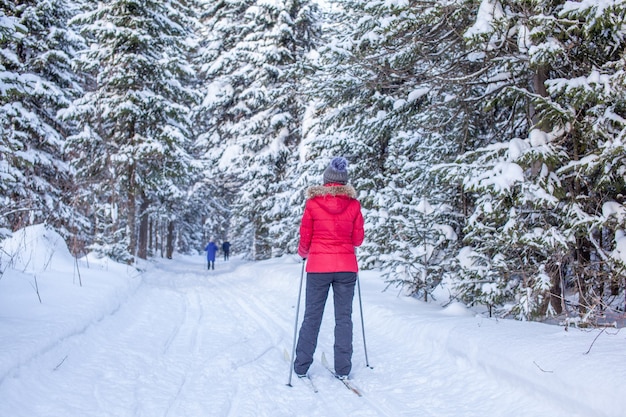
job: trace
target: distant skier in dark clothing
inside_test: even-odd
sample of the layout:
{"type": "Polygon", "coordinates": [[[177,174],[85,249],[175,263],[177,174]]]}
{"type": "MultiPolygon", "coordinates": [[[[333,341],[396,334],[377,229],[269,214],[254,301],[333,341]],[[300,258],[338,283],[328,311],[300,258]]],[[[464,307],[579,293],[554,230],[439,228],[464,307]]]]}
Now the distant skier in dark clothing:
{"type": "Polygon", "coordinates": [[[338,378],[347,378],[351,370],[352,344],[353,337],[352,306],[358,266],[354,247],[362,245],[364,237],[364,221],[354,187],[348,185],[347,161],[343,158],[334,158],[323,174],[324,186],[312,186],[307,191],[307,199],[300,227],[300,236],[298,254],[307,261],[306,298],[304,319],[299,332],[293,371],[300,377],[305,376],[312,363],[326,301],[331,285],[333,290],[335,320],[334,369],[338,378]]]}
{"type": "Polygon", "coordinates": [[[207,245],[204,250],[207,252],[207,261],[208,269],[214,269],[215,263],[216,254],[218,250],[218,248],[213,239],[211,239],[209,243],[207,245]]]}
{"type": "Polygon", "coordinates": [[[222,250],[224,255],[224,259],[225,261],[229,259],[230,246],[231,246],[229,242],[228,241],[224,241],[222,244],[222,250]]]}

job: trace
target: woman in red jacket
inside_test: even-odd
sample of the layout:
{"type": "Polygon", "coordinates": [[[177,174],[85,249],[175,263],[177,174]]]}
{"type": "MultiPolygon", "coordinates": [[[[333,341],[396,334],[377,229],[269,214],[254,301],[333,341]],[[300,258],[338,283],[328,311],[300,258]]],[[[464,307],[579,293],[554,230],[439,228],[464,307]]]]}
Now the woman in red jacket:
{"type": "Polygon", "coordinates": [[[307,261],[306,301],[304,318],[299,334],[293,371],[300,377],[305,376],[312,363],[329,288],[333,287],[335,322],[334,366],[337,377],[346,379],[351,370],[352,344],[352,306],[358,266],[354,247],[362,245],[364,237],[364,222],[359,201],[356,198],[356,190],[348,184],[347,161],[341,157],[335,157],[323,173],[324,185],[310,187],[307,191],[307,199],[300,228],[300,237],[298,254],[307,261]]]}

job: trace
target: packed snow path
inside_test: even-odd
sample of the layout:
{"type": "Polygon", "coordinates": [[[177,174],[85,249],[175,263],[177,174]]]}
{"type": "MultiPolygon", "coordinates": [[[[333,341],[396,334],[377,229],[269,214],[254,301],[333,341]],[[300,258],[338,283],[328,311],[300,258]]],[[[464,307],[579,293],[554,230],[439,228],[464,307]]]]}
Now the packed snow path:
{"type": "MultiPolygon", "coordinates": [[[[494,320],[476,317],[467,312],[425,304],[387,292],[378,274],[362,272],[361,281],[370,369],[365,364],[357,296],[355,300],[355,349],[352,379],[365,394],[361,399],[345,388],[316,361],[310,371],[320,392],[316,394],[294,376],[292,388],[286,386],[290,366],[284,355],[291,350],[301,264],[294,257],[249,264],[237,259],[217,263],[215,271],[207,271],[202,256],[155,262],[143,275],[142,283],[114,311],[27,360],[0,380],[0,417],[137,416],[225,416],[456,416],[507,416],[610,416],[593,408],[594,401],[583,398],[576,385],[564,386],[554,375],[561,365],[550,360],[561,353],[524,350],[528,357],[516,357],[500,351],[524,342],[522,326],[531,326],[538,344],[541,336],[559,341],[564,330],[560,327],[511,322],[507,327],[494,320]],[[482,336],[492,351],[480,353],[482,336]],[[466,336],[476,331],[485,332],[481,335],[466,336]]],[[[326,354],[332,363],[332,309],[327,308],[316,355],[326,354]]],[[[580,340],[581,351],[589,347],[590,336],[580,340]]]]}

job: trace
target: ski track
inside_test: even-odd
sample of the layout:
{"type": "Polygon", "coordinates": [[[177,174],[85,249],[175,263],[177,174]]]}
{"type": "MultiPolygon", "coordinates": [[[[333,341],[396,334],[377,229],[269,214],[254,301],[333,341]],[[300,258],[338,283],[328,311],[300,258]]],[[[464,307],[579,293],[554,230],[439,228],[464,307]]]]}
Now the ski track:
{"type": "MultiPolygon", "coordinates": [[[[296,306],[284,305],[284,291],[292,291],[295,305],[299,277],[256,277],[244,262],[232,260],[217,264],[218,270],[204,271],[201,264],[162,263],[145,274],[143,283],[128,300],[113,313],[76,334],[65,338],[26,362],[0,382],[0,397],[7,399],[7,409],[20,411],[10,417],[123,416],[213,416],[218,417],[343,416],[457,416],[461,409],[464,417],[502,414],[504,410],[490,409],[488,397],[482,410],[468,410],[476,401],[472,396],[485,396],[485,386],[493,388],[486,396],[507,395],[530,415],[538,415],[539,406],[533,405],[532,394],[503,384],[458,356],[432,352],[416,343],[414,357],[403,359],[424,362],[423,376],[407,375],[397,355],[411,351],[411,347],[394,348],[394,335],[385,333],[385,329],[368,329],[368,345],[380,364],[371,369],[365,367],[359,323],[359,311],[355,309],[354,382],[364,394],[359,398],[340,384],[317,360],[310,371],[319,392],[314,393],[300,381],[293,381],[293,387],[286,387],[289,366],[283,356],[285,350],[291,351],[296,306]],[[458,371],[455,375],[444,374],[450,365],[438,366],[438,361],[453,361],[458,371]],[[11,390],[19,390],[21,399],[30,399],[17,405],[12,399],[11,390]],[[423,380],[423,386],[407,386],[402,380],[423,380]],[[66,381],[83,381],[79,386],[69,386],[66,381]],[[150,347],[146,349],[145,337],[150,339],[150,347]],[[259,280],[274,285],[260,286],[259,280]],[[73,404],[84,406],[78,410],[73,404]]],[[[332,348],[332,310],[325,314],[317,352],[332,348]]],[[[4,417],[3,407],[0,403],[0,416],[4,417]]],[[[551,412],[556,417],[567,414],[551,412]]]]}

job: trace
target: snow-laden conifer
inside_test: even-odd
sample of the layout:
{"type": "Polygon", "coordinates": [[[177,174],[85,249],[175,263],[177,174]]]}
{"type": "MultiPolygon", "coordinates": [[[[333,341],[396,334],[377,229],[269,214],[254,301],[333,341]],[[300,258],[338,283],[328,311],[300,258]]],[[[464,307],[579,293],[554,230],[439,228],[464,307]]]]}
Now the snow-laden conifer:
{"type": "Polygon", "coordinates": [[[301,141],[305,105],[302,84],[305,56],[315,43],[316,33],[315,6],[309,1],[290,0],[276,2],[254,1],[237,1],[208,5],[204,23],[207,27],[201,74],[203,78],[205,98],[198,110],[206,130],[203,134],[212,175],[221,176],[236,186],[236,195],[233,201],[230,232],[237,247],[244,247],[253,258],[260,259],[282,253],[288,245],[294,246],[297,208],[300,204],[293,186],[298,167],[298,147],[301,141]]]}
{"type": "Polygon", "coordinates": [[[319,139],[311,146],[311,155],[344,154],[350,159],[354,168],[351,174],[365,209],[367,237],[359,256],[362,267],[384,267],[388,281],[404,287],[407,293],[426,297],[450,272],[458,237],[462,199],[453,183],[444,182],[432,167],[452,159],[467,140],[468,110],[462,99],[469,93],[458,86],[455,80],[464,73],[464,43],[458,33],[467,13],[454,2],[426,2],[418,4],[380,2],[336,2],[334,9],[338,13],[330,19],[335,34],[322,51],[324,66],[316,83],[321,122],[319,139]]]}
{"type": "Polygon", "coordinates": [[[69,66],[75,49],[81,47],[81,39],[67,27],[67,21],[73,12],[72,4],[65,0],[47,0],[43,1],[0,2],[0,69],[0,170],[2,178],[0,182],[0,227],[13,229],[47,221],[66,237],[80,226],[81,220],[72,197],[71,171],[63,155],[64,140],[71,128],[57,117],[57,112],[65,107],[82,92],[77,77],[69,66]]]}
{"type": "Polygon", "coordinates": [[[619,217],[603,216],[601,209],[606,202],[622,203],[623,182],[619,143],[617,153],[603,152],[607,143],[611,149],[623,134],[623,61],[624,33],[618,21],[623,21],[624,5],[618,2],[610,5],[591,2],[510,2],[506,4],[484,0],[478,9],[475,22],[464,34],[475,51],[475,58],[483,62],[484,72],[471,81],[483,86],[483,96],[478,106],[489,119],[481,131],[488,144],[466,151],[450,171],[455,179],[462,180],[471,202],[464,234],[465,249],[460,258],[459,295],[467,301],[501,307],[521,318],[543,317],[560,313],[569,308],[568,291],[573,288],[577,294],[573,301],[587,320],[590,312],[607,307],[611,285],[617,294],[622,269],[608,255],[617,244],[620,227],[619,217]]]}
{"type": "Polygon", "coordinates": [[[155,233],[167,230],[166,236],[159,235],[160,239],[168,239],[171,252],[175,229],[168,223],[176,221],[178,213],[183,210],[189,184],[197,167],[189,152],[192,135],[189,116],[190,108],[196,97],[190,86],[194,73],[188,61],[190,50],[194,45],[194,25],[185,3],[174,1],[157,2],[146,0],[130,1],[115,0],[88,5],[90,9],[72,19],[89,41],[89,47],[82,51],[77,62],[80,70],[90,75],[91,79],[83,96],[74,102],[64,117],[79,122],[83,130],[70,138],[73,161],[91,207],[96,229],[94,247],[117,258],[147,257],[150,225],[155,233]]]}

